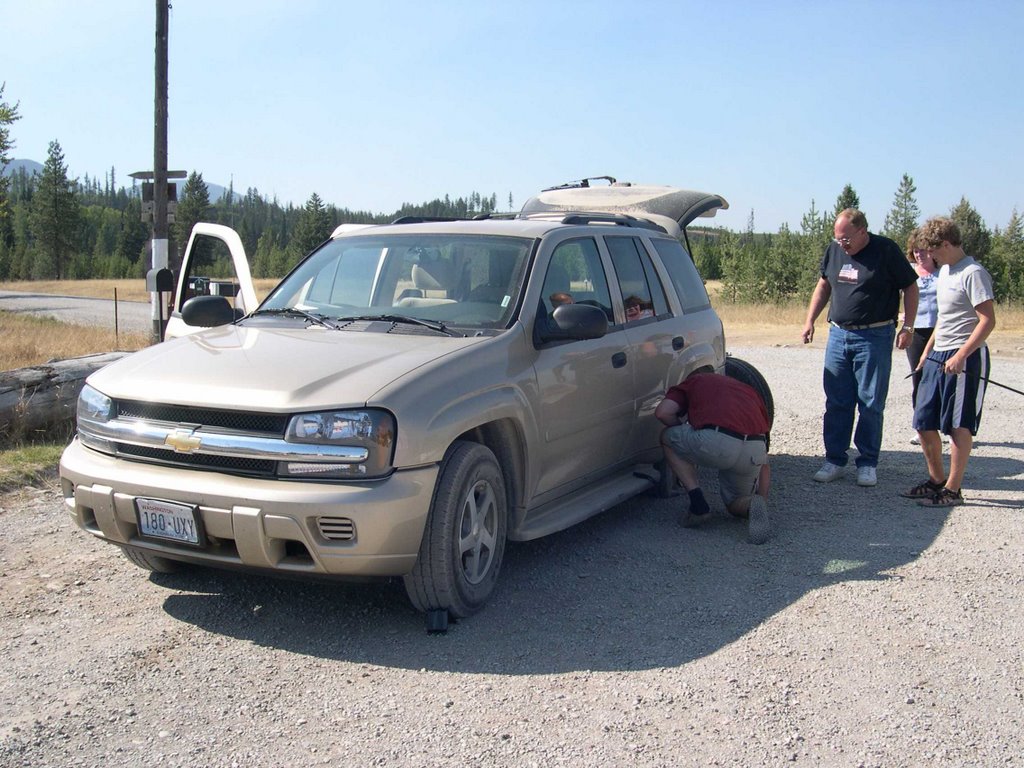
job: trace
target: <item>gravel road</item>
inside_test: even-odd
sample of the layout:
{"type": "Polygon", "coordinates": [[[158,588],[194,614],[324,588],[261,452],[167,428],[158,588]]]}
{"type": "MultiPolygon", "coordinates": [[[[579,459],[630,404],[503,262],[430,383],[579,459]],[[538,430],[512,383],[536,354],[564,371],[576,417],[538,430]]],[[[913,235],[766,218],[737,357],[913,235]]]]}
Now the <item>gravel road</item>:
{"type": "Polygon", "coordinates": [[[129,301],[114,301],[106,299],[64,296],[16,291],[0,291],[0,309],[8,312],[47,316],[67,323],[113,329],[117,326],[119,331],[147,333],[152,330],[151,305],[145,302],[129,301]]]}
{"type": "MultiPolygon", "coordinates": [[[[897,766],[1023,765],[1024,638],[1024,446],[1020,441],[1024,396],[990,388],[981,436],[967,476],[968,505],[943,512],[923,510],[895,494],[921,477],[923,461],[909,440],[909,389],[901,356],[896,362],[878,487],[858,488],[851,477],[823,487],[809,480],[819,464],[822,348],[818,346],[734,349],[764,372],[775,392],[773,539],[761,548],[747,545],[742,527],[722,512],[701,529],[681,529],[674,520],[680,500],[637,499],[557,536],[510,547],[498,590],[484,612],[431,636],[396,582],[335,586],[198,570],[152,577],[72,525],[55,488],[27,489],[0,498],[0,712],[0,766],[75,766],[465,766],[745,766],[758,765],[897,766]]],[[[995,358],[992,377],[1021,389],[1024,361],[995,358]]]]}

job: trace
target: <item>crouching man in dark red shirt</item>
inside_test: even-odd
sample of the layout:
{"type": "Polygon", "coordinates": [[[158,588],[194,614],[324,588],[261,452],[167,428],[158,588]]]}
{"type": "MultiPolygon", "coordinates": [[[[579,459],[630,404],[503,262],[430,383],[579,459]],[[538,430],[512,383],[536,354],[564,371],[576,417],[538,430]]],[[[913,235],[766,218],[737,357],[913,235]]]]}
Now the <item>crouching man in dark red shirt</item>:
{"type": "Polygon", "coordinates": [[[680,524],[689,527],[711,517],[710,508],[699,485],[698,468],[702,466],[718,469],[720,494],[727,510],[736,517],[748,517],[748,540],[754,544],[762,544],[769,538],[771,529],[766,502],[770,487],[769,448],[769,420],[764,401],[753,388],[727,376],[711,373],[694,373],[668,391],[654,413],[667,428],[663,431],[661,440],[667,462],[689,495],[689,506],[680,514],[680,524]]]}

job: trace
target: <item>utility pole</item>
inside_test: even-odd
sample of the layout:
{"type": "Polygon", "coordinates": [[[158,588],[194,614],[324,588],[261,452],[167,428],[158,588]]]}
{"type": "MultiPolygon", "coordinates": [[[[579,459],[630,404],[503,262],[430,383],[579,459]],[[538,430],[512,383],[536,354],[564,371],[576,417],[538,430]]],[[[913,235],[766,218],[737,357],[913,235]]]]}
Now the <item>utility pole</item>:
{"type": "MultiPolygon", "coordinates": [[[[155,67],[154,179],[154,199],[152,249],[152,270],[163,270],[168,267],[167,172],[168,75],[169,0],[156,0],[155,67]]],[[[160,292],[153,292],[152,299],[153,336],[155,344],[162,340],[163,327],[164,297],[160,292]]]]}

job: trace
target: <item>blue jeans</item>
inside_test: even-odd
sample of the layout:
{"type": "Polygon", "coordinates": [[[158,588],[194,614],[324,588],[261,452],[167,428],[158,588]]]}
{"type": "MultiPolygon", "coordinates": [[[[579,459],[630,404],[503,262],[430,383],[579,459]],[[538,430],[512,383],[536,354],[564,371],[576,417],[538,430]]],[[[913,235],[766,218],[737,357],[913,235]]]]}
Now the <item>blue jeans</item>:
{"type": "Polygon", "coordinates": [[[823,426],[823,437],[827,461],[843,467],[849,462],[847,454],[852,436],[860,456],[856,460],[857,466],[877,467],[883,432],[883,418],[891,371],[895,326],[891,324],[882,327],[859,330],[844,330],[831,325],[826,349],[823,382],[826,404],[823,426]],[[856,433],[853,432],[855,409],[858,415],[856,433]]]}

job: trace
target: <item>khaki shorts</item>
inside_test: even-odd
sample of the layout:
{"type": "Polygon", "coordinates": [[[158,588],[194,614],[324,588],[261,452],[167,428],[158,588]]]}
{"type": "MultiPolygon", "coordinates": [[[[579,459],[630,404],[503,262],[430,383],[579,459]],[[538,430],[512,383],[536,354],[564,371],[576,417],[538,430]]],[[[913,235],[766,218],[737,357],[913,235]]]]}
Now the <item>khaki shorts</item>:
{"type": "Polygon", "coordinates": [[[743,440],[709,429],[694,430],[688,423],[666,429],[665,440],[680,458],[695,465],[719,470],[719,482],[721,498],[727,507],[737,499],[753,495],[761,466],[767,463],[767,450],[765,442],[758,440],[743,440]]]}

